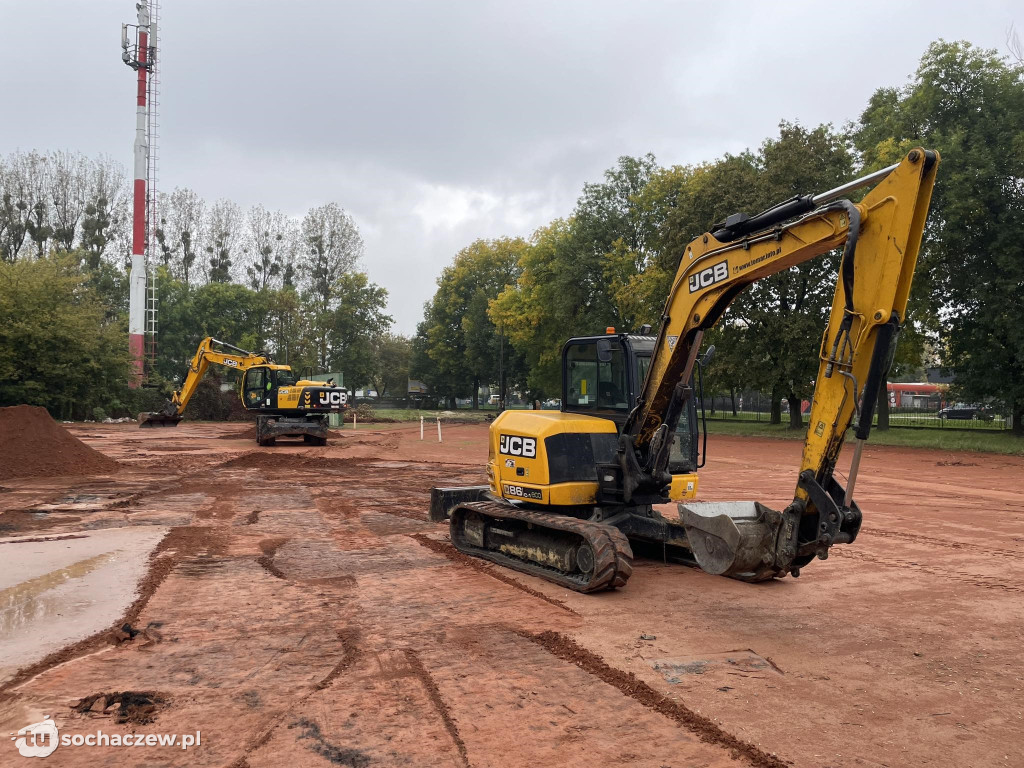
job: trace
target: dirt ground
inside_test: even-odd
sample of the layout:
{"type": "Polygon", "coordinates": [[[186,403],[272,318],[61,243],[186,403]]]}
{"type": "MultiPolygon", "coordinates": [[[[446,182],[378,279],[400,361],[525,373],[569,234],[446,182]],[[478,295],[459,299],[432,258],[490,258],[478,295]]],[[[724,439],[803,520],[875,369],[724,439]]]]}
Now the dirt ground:
{"type": "MultiPolygon", "coordinates": [[[[201,734],[200,746],[62,747],[49,760],[58,765],[189,766],[594,766],[1024,766],[1024,698],[1022,694],[1024,459],[879,447],[866,450],[857,491],[866,520],[859,541],[804,569],[802,577],[753,586],[658,562],[640,560],[626,589],[588,597],[452,554],[445,528],[425,521],[431,485],[483,483],[486,425],[452,425],[420,442],[418,424],[338,432],[327,447],[259,447],[243,437],[244,425],[181,424],[177,429],[140,430],[131,425],[75,425],[72,433],[122,465],[115,475],[7,479],[0,492],[0,571],[14,568],[18,548],[66,547],[109,528],[165,527],[132,602],[100,633],[87,634],[9,674],[0,688],[0,729],[11,732],[50,715],[63,733],[201,734]]],[[[781,509],[792,492],[801,447],[795,442],[711,436],[699,491],[703,500],[756,499],[781,509]]],[[[2,621],[27,620],[25,632],[43,632],[59,613],[21,586],[0,591],[2,621]]],[[[0,747],[0,765],[21,764],[12,743],[0,747]]]]}

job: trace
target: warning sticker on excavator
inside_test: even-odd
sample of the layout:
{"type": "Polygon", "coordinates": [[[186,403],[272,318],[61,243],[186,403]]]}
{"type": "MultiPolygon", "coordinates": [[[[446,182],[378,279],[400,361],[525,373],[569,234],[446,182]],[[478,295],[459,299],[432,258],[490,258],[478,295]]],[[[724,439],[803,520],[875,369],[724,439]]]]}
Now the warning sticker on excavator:
{"type": "Polygon", "coordinates": [[[816,426],[814,431],[816,436],[822,436],[825,428],[825,424],[823,421],[819,421],[816,426]]]}

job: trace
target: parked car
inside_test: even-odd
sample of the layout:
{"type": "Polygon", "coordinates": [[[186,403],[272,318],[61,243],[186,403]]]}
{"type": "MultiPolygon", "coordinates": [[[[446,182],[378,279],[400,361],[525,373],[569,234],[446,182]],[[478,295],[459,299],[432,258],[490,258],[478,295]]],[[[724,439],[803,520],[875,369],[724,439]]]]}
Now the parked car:
{"type": "Polygon", "coordinates": [[[938,415],[940,419],[961,420],[977,420],[992,421],[994,418],[994,414],[990,413],[983,405],[971,405],[960,403],[956,404],[945,408],[939,411],[938,415]]]}

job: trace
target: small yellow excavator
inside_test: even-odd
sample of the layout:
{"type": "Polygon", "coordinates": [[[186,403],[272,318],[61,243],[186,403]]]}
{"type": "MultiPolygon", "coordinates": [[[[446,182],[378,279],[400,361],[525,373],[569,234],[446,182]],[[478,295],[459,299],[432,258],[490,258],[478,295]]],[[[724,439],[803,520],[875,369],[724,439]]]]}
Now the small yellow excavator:
{"type": "Polygon", "coordinates": [[[268,354],[249,352],[207,336],[200,344],[181,387],[159,412],[141,413],[138,418],[140,427],[175,426],[182,420],[185,408],[210,364],[218,364],[243,372],[239,392],[243,406],[248,411],[257,414],[257,442],[262,446],[274,445],[277,437],[302,437],[306,443],[325,446],[328,433],[328,415],[333,412],[344,412],[348,407],[348,392],[330,382],[297,379],[289,365],[275,364],[268,354]]]}
{"type": "Polygon", "coordinates": [[[430,519],[449,522],[452,543],[459,550],[585,593],[623,586],[631,574],[634,548],[747,582],[798,574],[813,558],[827,559],[830,547],[855,541],[863,516],[853,497],[863,445],[869,434],[879,386],[891,363],[895,340],[902,326],[939,160],[938,153],[914,148],[900,163],[821,194],[795,197],[757,215],[735,214],[691,242],[682,253],[657,336],[617,333],[569,339],[562,351],[562,405],[560,411],[505,411],[490,425],[487,486],[432,489],[430,519]],[[820,346],[820,362],[793,502],[780,512],[755,501],[693,503],[706,449],[699,453],[694,371],[708,361],[697,359],[704,331],[715,324],[735,297],[751,283],[842,246],[843,250],[830,318],[820,346]],[[844,438],[856,415],[856,444],[844,489],[834,475],[844,438]],[[875,184],[859,204],[846,199],[849,192],[875,184]],[[681,500],[674,514],[663,514],[654,506],[681,500]]]}

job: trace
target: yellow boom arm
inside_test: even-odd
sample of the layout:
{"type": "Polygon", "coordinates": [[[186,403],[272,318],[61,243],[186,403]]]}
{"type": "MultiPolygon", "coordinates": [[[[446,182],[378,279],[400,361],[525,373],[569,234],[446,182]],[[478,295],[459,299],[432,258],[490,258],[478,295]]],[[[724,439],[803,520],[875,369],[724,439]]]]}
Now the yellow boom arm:
{"type": "Polygon", "coordinates": [[[210,364],[217,364],[243,371],[254,366],[270,364],[270,360],[264,355],[248,352],[210,337],[206,337],[200,344],[189,366],[188,374],[180,389],[173,393],[170,403],[177,415],[182,415],[188,403],[206,372],[210,364]],[[232,350],[233,353],[216,351],[213,345],[232,350]]]}
{"type": "MultiPolygon", "coordinates": [[[[751,283],[845,245],[829,322],[822,338],[819,367],[800,471],[812,473],[821,487],[828,488],[846,431],[860,410],[859,442],[866,438],[881,377],[887,372],[893,339],[903,321],[939,159],[936,153],[915,148],[897,165],[822,195],[796,198],[751,219],[741,216],[731,217],[718,228],[692,241],[683,254],[666,304],[655,352],[638,403],[627,422],[621,450],[634,454],[623,466],[627,475],[632,464],[634,479],[627,489],[653,490],[664,482],[669,442],[688,393],[687,387],[704,331],[719,319],[733,299],[751,283]],[[877,179],[877,183],[859,204],[838,198],[877,179]]],[[[807,499],[807,491],[798,486],[797,499],[807,499]]],[[[853,477],[845,495],[849,508],[853,477]]]]}

